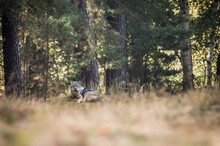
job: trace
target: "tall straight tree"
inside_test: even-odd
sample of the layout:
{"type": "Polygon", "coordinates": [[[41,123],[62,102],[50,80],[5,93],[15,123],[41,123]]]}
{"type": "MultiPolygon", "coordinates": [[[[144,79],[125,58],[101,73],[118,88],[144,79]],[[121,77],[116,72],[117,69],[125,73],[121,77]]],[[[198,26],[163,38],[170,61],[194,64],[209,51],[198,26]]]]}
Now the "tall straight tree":
{"type": "Polygon", "coordinates": [[[2,0],[4,1],[0,5],[5,7],[1,7],[1,20],[2,28],[3,48],[4,68],[5,88],[5,92],[6,96],[16,96],[18,97],[22,95],[22,82],[21,67],[19,51],[19,42],[17,28],[17,24],[16,19],[18,16],[18,14],[15,3],[11,1],[2,0]]]}
{"type": "Polygon", "coordinates": [[[115,83],[117,87],[120,86],[121,86],[123,90],[126,86],[127,82],[127,76],[126,78],[127,70],[127,57],[126,38],[126,19],[124,10],[123,6],[124,6],[121,0],[109,0],[108,3],[109,7],[115,11],[117,11],[116,12],[108,16],[107,19],[109,23],[112,27],[114,29],[119,33],[118,41],[117,52],[118,56],[117,56],[120,63],[119,64],[116,68],[112,69],[111,68],[106,70],[106,89],[107,93],[109,89],[114,83],[115,86],[115,83]]]}
{"type": "MultiPolygon", "coordinates": [[[[90,75],[85,77],[89,77],[91,79],[88,79],[91,85],[96,89],[98,89],[99,85],[99,81],[98,66],[98,62],[96,52],[97,43],[96,40],[96,36],[93,27],[92,19],[95,19],[92,14],[89,13],[88,8],[88,0],[80,0],[80,6],[82,9],[84,13],[86,24],[89,34],[88,37],[88,43],[91,50],[90,51],[92,59],[91,58],[89,69],[90,75]]],[[[92,3],[92,1],[89,2],[92,3]]]]}
{"type": "Polygon", "coordinates": [[[217,81],[218,86],[220,89],[220,54],[218,54],[216,65],[217,65],[216,71],[217,81]]]}
{"type": "Polygon", "coordinates": [[[126,19],[124,11],[122,6],[122,2],[120,1],[118,1],[119,14],[118,15],[118,21],[119,35],[120,33],[119,38],[119,42],[118,46],[119,58],[121,58],[121,65],[118,72],[119,72],[119,81],[122,81],[126,83],[126,79],[127,65],[127,59],[126,42],[126,19]]]}
{"type": "MultiPolygon", "coordinates": [[[[180,43],[181,49],[181,55],[183,71],[183,90],[186,91],[194,88],[193,78],[192,67],[193,69],[192,62],[192,53],[190,43],[190,36],[186,33],[185,33],[182,38],[180,43]]],[[[180,10],[179,14],[180,16],[180,26],[185,32],[189,32],[189,7],[188,0],[179,0],[179,4],[180,10]]]]}
{"type": "Polygon", "coordinates": [[[212,4],[211,3],[211,7],[208,10],[209,18],[211,13],[212,14],[210,19],[211,21],[210,26],[211,24],[211,30],[209,38],[209,57],[207,61],[207,71],[208,75],[207,84],[208,87],[212,87],[212,77],[213,79],[212,70],[212,66],[214,58],[214,54],[215,40],[217,25],[218,25],[217,22],[219,21],[218,18],[218,8],[219,4],[218,6],[219,1],[218,0],[214,0],[212,4]]]}

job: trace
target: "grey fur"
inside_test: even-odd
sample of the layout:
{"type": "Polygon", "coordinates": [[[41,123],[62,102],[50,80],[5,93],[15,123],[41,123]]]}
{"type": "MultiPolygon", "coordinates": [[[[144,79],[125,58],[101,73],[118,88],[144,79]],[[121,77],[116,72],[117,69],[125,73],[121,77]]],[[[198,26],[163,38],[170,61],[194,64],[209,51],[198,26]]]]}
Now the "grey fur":
{"type": "Polygon", "coordinates": [[[77,81],[73,81],[69,82],[71,83],[71,92],[72,98],[76,101],[78,102],[76,103],[87,102],[91,102],[99,100],[99,96],[97,92],[98,91],[92,90],[85,90],[85,87],[81,86],[77,81]],[[83,93],[84,92],[82,91],[87,91],[85,92],[83,93]],[[82,93],[84,94],[82,96],[82,93]]]}

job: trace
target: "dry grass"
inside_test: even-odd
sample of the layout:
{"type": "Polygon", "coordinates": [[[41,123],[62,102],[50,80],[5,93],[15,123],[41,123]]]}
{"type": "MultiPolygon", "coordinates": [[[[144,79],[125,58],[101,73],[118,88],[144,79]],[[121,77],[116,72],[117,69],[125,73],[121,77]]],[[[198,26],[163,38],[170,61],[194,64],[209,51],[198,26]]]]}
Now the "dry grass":
{"type": "Polygon", "coordinates": [[[219,136],[220,132],[220,92],[216,90],[210,91],[203,90],[199,91],[193,91],[186,94],[181,94],[173,96],[166,94],[160,94],[159,98],[155,93],[136,94],[131,98],[125,94],[117,95],[111,95],[103,98],[102,102],[78,104],[68,100],[66,96],[62,95],[46,102],[25,100],[13,100],[0,99],[0,146],[114,146],[193,146],[218,146],[220,142],[219,136]]]}

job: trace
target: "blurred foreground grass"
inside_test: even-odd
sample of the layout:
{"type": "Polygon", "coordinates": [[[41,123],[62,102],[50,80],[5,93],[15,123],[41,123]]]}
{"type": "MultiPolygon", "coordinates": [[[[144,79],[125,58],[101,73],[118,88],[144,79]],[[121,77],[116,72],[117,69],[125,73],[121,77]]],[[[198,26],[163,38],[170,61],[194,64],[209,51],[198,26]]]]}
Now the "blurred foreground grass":
{"type": "Polygon", "coordinates": [[[193,91],[186,94],[181,94],[173,96],[163,93],[158,97],[155,93],[136,94],[131,98],[125,94],[117,95],[110,95],[103,98],[101,102],[78,104],[69,100],[64,94],[45,102],[32,100],[12,99],[0,99],[0,146],[219,146],[220,140],[220,93],[218,90],[193,91]]]}

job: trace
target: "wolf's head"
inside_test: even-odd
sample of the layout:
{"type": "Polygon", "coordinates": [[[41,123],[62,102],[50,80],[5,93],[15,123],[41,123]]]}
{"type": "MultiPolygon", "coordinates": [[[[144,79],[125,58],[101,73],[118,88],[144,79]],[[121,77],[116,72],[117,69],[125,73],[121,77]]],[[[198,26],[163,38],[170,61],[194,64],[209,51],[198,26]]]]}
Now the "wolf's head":
{"type": "Polygon", "coordinates": [[[80,93],[82,92],[83,88],[77,81],[70,81],[70,86],[72,97],[75,99],[79,99],[81,97],[80,93]]]}
{"type": "Polygon", "coordinates": [[[70,82],[71,84],[71,90],[79,91],[82,90],[83,87],[76,81],[72,81],[70,82]]]}

